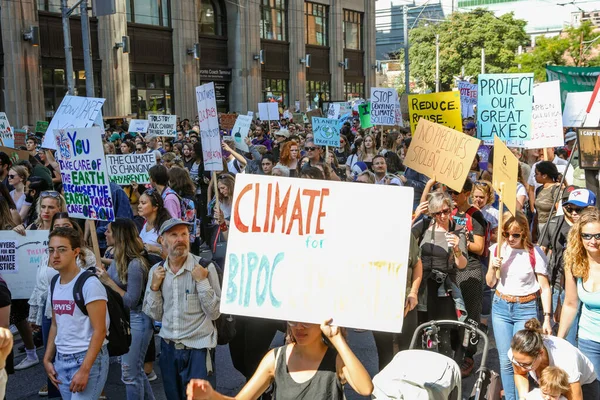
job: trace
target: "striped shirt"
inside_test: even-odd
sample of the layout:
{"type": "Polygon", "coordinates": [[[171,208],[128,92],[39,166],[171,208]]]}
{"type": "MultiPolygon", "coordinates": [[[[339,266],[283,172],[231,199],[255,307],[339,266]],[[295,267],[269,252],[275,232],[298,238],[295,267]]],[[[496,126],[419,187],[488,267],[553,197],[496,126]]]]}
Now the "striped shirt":
{"type": "Polygon", "coordinates": [[[143,307],[143,312],[156,321],[163,321],[159,336],[194,349],[215,348],[217,344],[217,332],[213,322],[221,315],[219,310],[221,291],[217,271],[213,263],[209,264],[208,269],[209,273],[207,278],[197,283],[192,276],[192,270],[198,262],[198,258],[190,253],[182,268],[175,275],[169,267],[167,259],[162,267],[158,264],[154,265],[150,271],[143,307]],[[165,268],[166,274],[160,290],[154,291],[150,289],[153,274],[156,268],[165,268]]]}

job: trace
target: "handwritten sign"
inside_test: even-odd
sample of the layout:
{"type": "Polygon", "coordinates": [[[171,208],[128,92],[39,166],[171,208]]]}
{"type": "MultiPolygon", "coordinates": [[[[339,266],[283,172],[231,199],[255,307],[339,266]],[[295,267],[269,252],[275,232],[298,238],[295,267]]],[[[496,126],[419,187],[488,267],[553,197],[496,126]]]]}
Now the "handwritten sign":
{"type": "Polygon", "coordinates": [[[405,165],[429,177],[435,177],[440,182],[457,191],[461,191],[468,175],[472,163],[481,141],[463,133],[429,121],[423,118],[419,121],[404,161],[405,165]]]}
{"type": "Polygon", "coordinates": [[[498,193],[502,192],[502,198],[504,203],[510,212],[515,216],[516,210],[516,202],[517,182],[516,178],[518,175],[519,161],[501,139],[495,136],[494,141],[494,155],[493,164],[494,168],[493,179],[493,187],[498,193]],[[501,191],[501,186],[503,186],[501,191]]]}
{"type": "Polygon", "coordinates": [[[313,109],[315,110],[311,110],[307,111],[305,115],[306,119],[303,123],[307,123],[312,120],[313,117],[323,117],[323,114],[321,109],[313,109]]]}
{"type": "Polygon", "coordinates": [[[414,192],[412,188],[371,185],[368,191],[358,185],[336,182],[238,174],[236,181],[220,308],[222,313],[313,323],[319,323],[330,317],[340,326],[381,331],[398,332],[402,330],[411,217],[414,192]],[[350,198],[361,204],[370,202],[374,198],[385,198],[395,205],[391,210],[379,207],[359,210],[355,218],[347,219],[347,212],[342,205],[350,198]],[[378,235],[366,235],[361,244],[370,251],[348,252],[347,247],[357,229],[366,232],[378,231],[378,235]],[[388,224],[380,224],[381,220],[394,221],[388,224]]]}
{"type": "Polygon", "coordinates": [[[205,171],[222,171],[223,168],[220,137],[214,83],[212,82],[196,87],[196,97],[199,120],[201,140],[203,151],[203,161],[205,171]]]}
{"type": "Polygon", "coordinates": [[[578,128],[577,131],[578,137],[579,151],[580,155],[579,160],[580,168],[585,169],[600,169],[600,128],[578,128]]]}
{"type": "Polygon", "coordinates": [[[568,127],[587,127],[594,128],[599,126],[600,114],[600,103],[599,98],[594,102],[589,113],[586,113],[588,105],[594,92],[590,91],[586,92],[567,93],[565,105],[563,112],[563,126],[568,127]]]}
{"type": "Polygon", "coordinates": [[[235,124],[237,118],[237,114],[221,114],[219,118],[220,124],[220,128],[224,130],[231,131],[233,128],[235,124]]]}
{"type": "Polygon", "coordinates": [[[14,134],[13,130],[10,126],[9,122],[5,113],[4,112],[0,112],[0,138],[3,140],[13,140],[14,142],[14,134]]]}
{"type": "Polygon", "coordinates": [[[145,184],[150,183],[148,171],[152,166],[156,165],[156,156],[153,151],[152,153],[134,154],[106,155],[106,160],[108,167],[108,172],[111,182],[121,185],[128,185],[132,182],[135,182],[139,184],[145,184]]]}
{"type": "MultiPolygon", "coordinates": [[[[91,98],[66,95],[55,113],[46,131],[51,133],[45,135],[41,147],[56,150],[56,144],[55,139],[52,133],[58,129],[81,128],[86,128],[91,127],[95,123],[105,101],[103,98],[91,98]]],[[[103,130],[99,131],[102,135],[103,130]]]]}
{"type": "Polygon", "coordinates": [[[278,103],[274,102],[267,102],[263,103],[258,103],[258,109],[259,115],[261,120],[266,121],[268,120],[271,121],[273,120],[278,122],[279,118],[278,103]]]}
{"type": "Polygon", "coordinates": [[[367,103],[363,103],[358,106],[358,110],[361,128],[365,129],[369,128],[373,126],[371,119],[371,108],[370,102],[365,102],[367,103]]]}
{"type": "Polygon", "coordinates": [[[106,168],[101,137],[104,128],[98,127],[90,128],[76,128],[56,130],[54,132],[57,147],[56,158],[59,164],[63,185],[64,194],[67,205],[67,210],[70,217],[106,221],[113,221],[115,217],[109,185],[109,179],[106,168]]]}
{"type": "Polygon", "coordinates": [[[14,163],[15,163],[20,160],[29,160],[29,156],[30,156],[28,152],[24,150],[19,150],[12,148],[1,146],[0,147],[0,152],[3,152],[7,154],[12,161],[14,163]]]}
{"type": "Polygon", "coordinates": [[[538,84],[534,87],[534,99],[532,111],[532,127],[531,140],[525,142],[521,145],[512,145],[512,141],[507,142],[507,145],[513,147],[523,147],[533,149],[556,147],[560,147],[564,146],[564,140],[561,107],[560,81],[551,81],[538,84]]]}
{"type": "Polygon", "coordinates": [[[245,142],[245,139],[248,135],[252,122],[252,117],[240,115],[236,120],[232,130],[232,135],[234,140],[236,144],[236,148],[241,150],[245,152],[249,152],[249,148],[245,142]]]}
{"type": "Polygon", "coordinates": [[[148,121],[147,136],[150,137],[158,136],[171,137],[176,137],[176,133],[177,115],[170,115],[152,114],[148,116],[148,121]]]}
{"type": "Polygon", "coordinates": [[[48,239],[49,231],[45,230],[27,230],[25,237],[11,230],[12,231],[0,231],[0,270],[0,274],[7,284],[11,292],[12,299],[29,299],[36,284],[36,276],[37,270],[43,259],[48,246],[48,239]]]}
{"type": "Polygon", "coordinates": [[[480,74],[478,80],[477,133],[479,138],[483,140],[485,144],[493,144],[495,134],[503,141],[514,140],[531,140],[531,121],[533,98],[533,73],[525,73],[523,74],[480,74]]]}
{"type": "Polygon", "coordinates": [[[327,118],[336,120],[339,119],[340,113],[340,104],[338,103],[330,103],[329,106],[328,111],[327,118]]]}
{"type": "Polygon", "coordinates": [[[370,111],[371,115],[371,123],[375,125],[394,125],[396,120],[396,104],[398,97],[396,90],[392,88],[371,88],[371,107],[370,111]]]}
{"type": "Polygon", "coordinates": [[[35,131],[36,133],[40,133],[45,134],[48,128],[49,124],[47,121],[38,121],[36,122],[35,131]]]}
{"type": "Polygon", "coordinates": [[[314,142],[316,145],[327,146],[331,146],[340,147],[340,132],[338,128],[338,120],[336,119],[313,117],[312,120],[312,127],[314,135],[314,142]]]}
{"type": "Polygon", "coordinates": [[[143,133],[147,133],[149,126],[149,121],[147,120],[136,119],[132,119],[129,124],[128,132],[134,132],[139,134],[143,133]]]}
{"type": "Polygon", "coordinates": [[[468,82],[464,81],[459,81],[457,86],[460,94],[461,108],[462,118],[466,118],[473,117],[475,114],[474,108],[477,104],[477,84],[472,84],[468,82]]]}
{"type": "Polygon", "coordinates": [[[420,119],[424,119],[457,130],[462,130],[461,104],[459,92],[454,91],[452,92],[446,92],[417,95],[408,95],[408,104],[411,128],[414,132],[420,119]]]}

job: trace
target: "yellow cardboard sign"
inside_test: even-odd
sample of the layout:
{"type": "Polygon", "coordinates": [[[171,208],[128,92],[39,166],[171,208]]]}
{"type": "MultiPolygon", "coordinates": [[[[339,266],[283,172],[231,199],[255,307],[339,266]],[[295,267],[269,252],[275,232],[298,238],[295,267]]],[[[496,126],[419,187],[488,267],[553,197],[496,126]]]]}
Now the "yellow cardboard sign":
{"type": "Polygon", "coordinates": [[[462,132],[462,123],[460,91],[452,91],[450,92],[445,92],[426,94],[408,96],[408,104],[411,129],[414,132],[420,119],[426,119],[430,121],[462,132]]]}
{"type": "Polygon", "coordinates": [[[493,180],[493,187],[501,196],[504,203],[513,216],[516,214],[516,199],[517,185],[519,162],[515,156],[498,136],[494,135],[493,180]]]}
{"type": "Polygon", "coordinates": [[[481,141],[468,135],[422,118],[418,123],[417,127],[413,134],[412,140],[404,161],[405,165],[429,177],[435,177],[440,182],[457,191],[461,192],[481,141]]]}

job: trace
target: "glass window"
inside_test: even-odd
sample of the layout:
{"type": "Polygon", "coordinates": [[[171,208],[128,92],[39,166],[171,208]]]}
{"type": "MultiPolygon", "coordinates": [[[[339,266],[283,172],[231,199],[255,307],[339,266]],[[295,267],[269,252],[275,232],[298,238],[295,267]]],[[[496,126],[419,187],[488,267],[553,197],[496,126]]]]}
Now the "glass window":
{"type": "Polygon", "coordinates": [[[219,1],[211,0],[201,0],[199,12],[199,34],[210,35],[227,36],[227,28],[226,26],[227,20],[224,6],[219,1]]]}
{"type": "Polygon", "coordinates": [[[351,101],[355,99],[364,98],[364,83],[357,83],[345,82],[344,87],[344,93],[347,101],[351,101]]]}
{"type": "Polygon", "coordinates": [[[307,102],[311,108],[320,108],[323,101],[330,101],[330,81],[316,81],[306,80],[306,96],[307,102]]]}
{"type": "MultiPolygon", "coordinates": [[[[38,11],[46,11],[50,12],[61,13],[61,0],[37,0],[38,7],[38,11]]],[[[67,0],[67,4],[70,8],[75,5],[77,0],[67,0]]],[[[80,15],[80,8],[77,6],[72,15],[80,15]]]]}
{"type": "Polygon", "coordinates": [[[306,2],[305,3],[306,40],[306,44],[325,46],[328,46],[328,7],[324,5],[306,2]]]}
{"type": "MultiPolygon", "coordinates": [[[[131,90],[132,112],[137,114],[137,118],[146,119],[148,114],[174,114],[173,99],[173,92],[170,88],[170,82],[173,80],[171,75],[135,73],[135,82],[131,80],[131,90]]],[[[130,74],[133,78],[134,73],[130,74]]]]}
{"type": "Polygon", "coordinates": [[[166,27],[170,26],[169,0],[127,0],[126,3],[127,18],[128,22],[166,27]]]}
{"type": "Polygon", "coordinates": [[[343,25],[344,41],[344,48],[349,49],[358,50],[362,50],[362,13],[357,12],[348,10],[344,10],[344,21],[343,25]]]}
{"type": "Polygon", "coordinates": [[[287,17],[286,8],[286,0],[261,0],[261,14],[260,33],[261,39],[284,41],[287,40],[287,32],[286,21],[287,17]]]}
{"type": "MultiPolygon", "coordinates": [[[[67,92],[66,74],[64,69],[43,68],[42,71],[46,117],[48,119],[52,118],[54,111],[57,109],[67,92]]],[[[85,77],[85,72],[81,70],[74,71],[75,85],[75,95],[86,96],[85,77]]],[[[94,91],[96,97],[101,97],[101,76],[99,72],[94,74],[94,91]]]]}
{"type": "Polygon", "coordinates": [[[276,79],[262,79],[263,100],[267,102],[277,102],[281,105],[287,104],[288,90],[288,80],[276,79]]]}

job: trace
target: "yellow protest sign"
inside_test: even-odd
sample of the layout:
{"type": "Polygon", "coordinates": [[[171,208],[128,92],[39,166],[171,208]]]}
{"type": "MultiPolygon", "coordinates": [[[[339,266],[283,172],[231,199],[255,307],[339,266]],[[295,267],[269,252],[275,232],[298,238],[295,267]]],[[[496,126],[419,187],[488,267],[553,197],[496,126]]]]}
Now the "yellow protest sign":
{"type": "Polygon", "coordinates": [[[456,130],[462,131],[462,122],[461,107],[460,92],[456,91],[446,92],[416,95],[409,95],[408,104],[411,129],[414,132],[420,119],[426,119],[432,122],[443,125],[456,130]]]}
{"type": "Polygon", "coordinates": [[[404,161],[406,166],[429,177],[435,176],[438,181],[457,191],[461,191],[468,175],[472,163],[481,141],[463,133],[429,121],[422,118],[418,123],[417,127],[413,134],[412,140],[404,161]]]}
{"type": "Polygon", "coordinates": [[[510,212],[515,216],[516,210],[516,199],[517,185],[519,162],[515,156],[498,136],[494,136],[493,178],[493,188],[499,193],[504,203],[510,212]]]}

